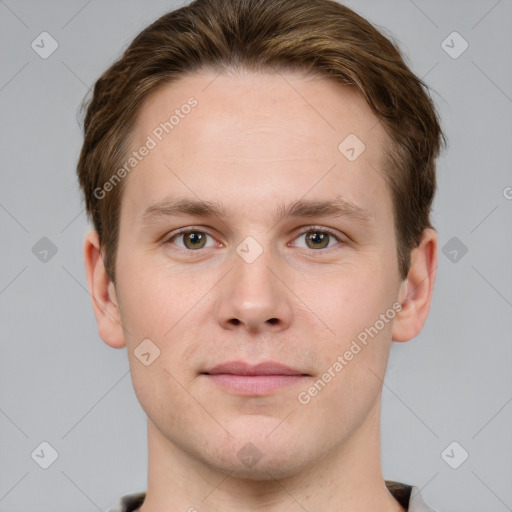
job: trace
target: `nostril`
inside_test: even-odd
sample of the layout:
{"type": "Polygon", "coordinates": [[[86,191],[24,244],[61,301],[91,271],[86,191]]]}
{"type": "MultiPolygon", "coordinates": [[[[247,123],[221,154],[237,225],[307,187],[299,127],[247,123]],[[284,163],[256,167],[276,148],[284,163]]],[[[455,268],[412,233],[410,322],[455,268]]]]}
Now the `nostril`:
{"type": "Polygon", "coordinates": [[[278,323],[279,320],[276,318],[271,318],[267,321],[271,324],[275,324],[278,323]]]}

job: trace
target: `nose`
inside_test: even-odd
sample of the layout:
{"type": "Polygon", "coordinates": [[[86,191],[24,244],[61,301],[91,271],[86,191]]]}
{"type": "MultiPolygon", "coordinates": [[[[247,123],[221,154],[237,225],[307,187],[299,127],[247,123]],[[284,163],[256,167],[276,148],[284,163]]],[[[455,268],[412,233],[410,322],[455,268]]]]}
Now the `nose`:
{"type": "Polygon", "coordinates": [[[229,330],[242,329],[252,332],[278,332],[289,327],[292,319],[291,292],[284,283],[286,278],[284,266],[280,265],[270,253],[265,250],[255,261],[247,262],[237,254],[233,255],[234,267],[220,283],[219,296],[217,311],[217,320],[222,327],[229,330]]]}

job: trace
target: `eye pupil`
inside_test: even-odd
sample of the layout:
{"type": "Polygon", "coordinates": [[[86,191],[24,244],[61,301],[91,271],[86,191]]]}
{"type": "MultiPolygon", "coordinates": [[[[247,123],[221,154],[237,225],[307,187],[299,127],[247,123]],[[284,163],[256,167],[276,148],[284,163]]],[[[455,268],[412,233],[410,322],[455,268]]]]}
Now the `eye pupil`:
{"type": "Polygon", "coordinates": [[[317,231],[313,231],[308,233],[306,237],[307,245],[310,246],[310,242],[315,246],[309,248],[323,248],[327,247],[329,240],[330,234],[317,231]],[[320,245],[320,247],[317,246],[320,245]]]}
{"type": "Polygon", "coordinates": [[[190,232],[185,234],[184,239],[185,247],[195,249],[203,247],[206,239],[202,233],[198,232],[190,232]]]}

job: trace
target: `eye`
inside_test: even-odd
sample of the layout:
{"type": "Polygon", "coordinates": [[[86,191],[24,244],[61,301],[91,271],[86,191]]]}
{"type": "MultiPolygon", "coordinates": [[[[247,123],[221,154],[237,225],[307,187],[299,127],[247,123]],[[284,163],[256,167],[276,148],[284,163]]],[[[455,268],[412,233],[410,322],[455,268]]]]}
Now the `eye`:
{"type": "Polygon", "coordinates": [[[177,233],[170,238],[166,241],[174,244],[182,249],[189,250],[194,250],[201,249],[213,246],[215,242],[211,236],[206,233],[202,231],[196,230],[188,230],[177,233]],[[207,245],[207,238],[211,239],[210,245],[207,245]],[[178,243],[179,239],[182,243],[178,243]]]}
{"type": "Polygon", "coordinates": [[[303,239],[305,244],[306,245],[295,244],[301,247],[304,247],[308,249],[326,249],[331,247],[335,245],[341,241],[339,237],[333,233],[329,231],[324,229],[319,229],[311,228],[299,235],[295,240],[303,239]]]}

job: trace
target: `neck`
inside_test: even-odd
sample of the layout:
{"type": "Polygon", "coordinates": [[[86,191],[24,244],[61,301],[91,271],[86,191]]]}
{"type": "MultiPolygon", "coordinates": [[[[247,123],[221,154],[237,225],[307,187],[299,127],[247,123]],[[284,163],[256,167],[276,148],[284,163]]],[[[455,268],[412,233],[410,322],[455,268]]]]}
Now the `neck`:
{"type": "Polygon", "coordinates": [[[380,403],[377,403],[357,432],[340,446],[333,446],[328,455],[317,459],[305,470],[283,478],[272,478],[270,470],[266,480],[243,478],[224,472],[190,455],[186,450],[169,441],[152,422],[148,421],[148,485],[145,502],[138,512],[186,511],[195,512],[252,512],[256,511],[273,512],[304,512],[304,510],[348,512],[366,512],[378,510],[382,512],[406,512],[387,490],[382,474],[380,458],[380,428],[379,421],[380,403]]]}

